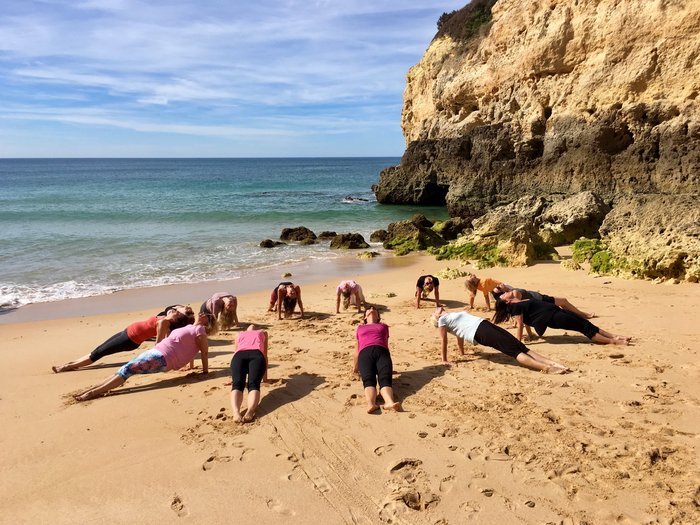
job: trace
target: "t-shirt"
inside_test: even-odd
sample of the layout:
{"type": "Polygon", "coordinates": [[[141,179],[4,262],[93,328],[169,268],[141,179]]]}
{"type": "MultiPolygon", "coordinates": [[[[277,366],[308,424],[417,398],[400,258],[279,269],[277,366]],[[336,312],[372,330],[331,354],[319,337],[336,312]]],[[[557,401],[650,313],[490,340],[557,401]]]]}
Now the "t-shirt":
{"type": "Polygon", "coordinates": [[[157,328],[158,316],[152,316],[146,320],[133,323],[127,326],[127,335],[131,341],[139,345],[148,339],[157,335],[157,328]]]}
{"type": "Polygon", "coordinates": [[[481,291],[486,294],[492,292],[498,285],[502,284],[501,282],[490,278],[480,279],[478,286],[477,284],[477,289],[481,291]]]}
{"type": "Polygon", "coordinates": [[[231,293],[220,292],[213,295],[210,299],[206,301],[207,308],[216,318],[223,309],[224,305],[223,299],[227,297],[235,298],[231,293]]]}
{"type": "Polygon", "coordinates": [[[369,323],[369,324],[358,325],[356,335],[358,342],[358,352],[370,346],[378,345],[388,349],[389,327],[383,323],[369,323]]]}
{"type": "Polygon", "coordinates": [[[485,319],[463,312],[447,313],[438,319],[438,327],[446,327],[448,332],[458,337],[462,338],[470,344],[474,344],[474,336],[478,327],[485,319]]]}
{"type": "Polygon", "coordinates": [[[544,334],[552,317],[560,308],[551,303],[531,299],[508,304],[508,311],[512,316],[522,315],[524,324],[534,327],[537,334],[541,336],[544,334]]]}
{"type": "Polygon", "coordinates": [[[240,332],[237,337],[236,351],[254,350],[258,350],[265,355],[267,353],[263,350],[264,346],[263,343],[266,336],[264,330],[245,330],[247,331],[240,332]]]}
{"type": "Polygon", "coordinates": [[[347,287],[350,291],[354,291],[357,289],[358,285],[354,280],[347,280],[340,282],[340,283],[337,287],[336,292],[341,294],[343,290],[347,287]]]}
{"type": "Polygon", "coordinates": [[[172,331],[169,336],[156,345],[153,349],[159,352],[164,356],[168,370],[176,370],[181,368],[188,363],[195,357],[199,350],[196,342],[196,338],[203,335],[206,336],[206,331],[204,326],[195,324],[183,327],[172,331]]]}

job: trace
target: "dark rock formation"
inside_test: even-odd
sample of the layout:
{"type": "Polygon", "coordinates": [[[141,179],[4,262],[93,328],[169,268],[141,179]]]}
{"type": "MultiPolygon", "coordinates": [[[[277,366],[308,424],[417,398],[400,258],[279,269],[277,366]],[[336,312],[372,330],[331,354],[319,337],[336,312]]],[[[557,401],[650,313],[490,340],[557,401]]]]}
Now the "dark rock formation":
{"type": "Polygon", "coordinates": [[[386,230],[381,229],[375,231],[371,233],[370,238],[370,242],[384,242],[386,239],[388,234],[386,230]]]}
{"type": "Polygon", "coordinates": [[[318,239],[321,240],[326,240],[331,239],[337,235],[337,233],[333,231],[323,231],[318,235],[318,239]]]}
{"type": "Polygon", "coordinates": [[[424,250],[430,247],[438,247],[444,245],[446,241],[437,233],[431,229],[432,223],[421,215],[415,215],[412,219],[391,223],[388,228],[387,235],[387,239],[383,242],[383,246],[388,249],[393,249],[399,255],[403,255],[412,251],[424,250]]]}
{"type": "Polygon", "coordinates": [[[459,217],[454,217],[444,221],[433,224],[433,229],[438,233],[446,240],[453,240],[471,228],[471,221],[465,218],[459,217]]]}
{"type": "Polygon", "coordinates": [[[286,243],[269,239],[264,239],[266,240],[261,241],[259,245],[260,247],[267,248],[271,248],[282,245],[286,245],[286,243]]]}
{"type": "Polygon", "coordinates": [[[307,228],[303,226],[292,228],[284,228],[280,236],[280,240],[287,241],[298,242],[307,241],[307,244],[313,244],[313,242],[309,243],[308,241],[315,241],[317,237],[314,232],[307,228]]]}
{"type": "Polygon", "coordinates": [[[337,234],[331,241],[330,248],[335,249],[364,249],[369,247],[362,235],[355,233],[337,234]]]}

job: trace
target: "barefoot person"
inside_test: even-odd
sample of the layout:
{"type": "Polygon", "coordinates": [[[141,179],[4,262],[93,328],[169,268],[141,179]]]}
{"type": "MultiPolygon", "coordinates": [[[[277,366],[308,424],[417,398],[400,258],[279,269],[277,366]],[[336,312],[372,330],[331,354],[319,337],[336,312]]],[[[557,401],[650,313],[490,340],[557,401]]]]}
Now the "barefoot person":
{"type": "Polygon", "coordinates": [[[200,312],[212,314],[215,321],[209,329],[209,335],[213,335],[220,330],[227,330],[233,327],[239,326],[237,314],[237,298],[231,294],[224,292],[220,292],[213,295],[201,305],[200,312]]]}
{"type": "Polygon", "coordinates": [[[464,312],[449,313],[442,307],[437,307],[432,316],[432,322],[439,330],[442,346],[442,363],[451,367],[452,363],[447,359],[447,333],[456,336],[458,348],[464,356],[464,341],[493,348],[513,358],[522,365],[528,368],[549,373],[562,374],[570,371],[567,367],[556,362],[529,349],[506,330],[493,324],[487,320],[464,312]]]}
{"type": "Polygon", "coordinates": [[[378,410],[377,399],[377,381],[384,403],[381,407],[385,410],[393,410],[397,411],[401,409],[401,404],[395,399],[392,384],[393,365],[388,347],[389,329],[387,325],[380,322],[380,316],[378,312],[373,306],[368,306],[365,312],[364,324],[358,326],[356,333],[357,343],[357,350],[354,355],[354,372],[359,373],[362,378],[367,405],[367,412],[372,413],[378,410]]]}
{"type": "Polygon", "coordinates": [[[474,302],[478,291],[482,292],[485,300],[487,311],[491,311],[491,307],[489,294],[498,286],[502,284],[501,282],[490,278],[481,279],[473,274],[467,278],[465,282],[465,288],[470,292],[469,305],[469,309],[474,309],[474,302]]]}
{"type": "Polygon", "coordinates": [[[520,288],[516,288],[504,283],[500,283],[491,293],[497,301],[504,293],[513,292],[511,296],[521,299],[534,299],[554,304],[559,307],[569,311],[577,315],[586,319],[592,319],[596,315],[583,312],[577,308],[564,297],[555,297],[537,292],[520,288]]]}
{"type": "Polygon", "coordinates": [[[360,313],[362,307],[365,303],[365,298],[361,286],[353,280],[345,280],[340,282],[336,289],[336,313],[340,312],[340,307],[341,297],[342,295],[343,307],[346,311],[351,304],[357,307],[358,314],[360,313]]]}
{"type": "Polygon", "coordinates": [[[431,275],[423,275],[418,278],[416,285],[415,298],[415,307],[420,309],[420,302],[422,298],[427,298],[429,294],[433,291],[435,292],[435,300],[436,306],[440,306],[439,297],[439,279],[431,275]]]}
{"type": "Polygon", "coordinates": [[[267,381],[267,371],[268,363],[267,358],[268,344],[267,331],[257,329],[252,323],[247,330],[238,334],[235,353],[231,361],[232,390],[230,397],[234,422],[247,422],[252,421],[260,401],[261,394],[260,389],[261,382],[267,381]],[[247,409],[244,417],[240,411],[243,398],[243,393],[246,386],[246,376],[248,392],[247,409]]]}
{"type": "Polygon", "coordinates": [[[496,311],[493,317],[493,322],[501,323],[513,317],[516,322],[518,340],[522,340],[523,326],[526,326],[529,339],[535,339],[530,328],[534,327],[539,337],[543,336],[547,328],[555,328],[580,332],[592,341],[598,344],[606,344],[627,345],[632,341],[630,337],[613,334],[599,328],[586,319],[561,308],[550,302],[539,301],[535,299],[520,299],[512,292],[508,292],[501,295],[496,304],[496,311]]]}
{"type": "Polygon", "coordinates": [[[291,317],[298,302],[300,313],[300,319],[303,318],[304,312],[300,286],[290,282],[282,282],[271,293],[268,311],[277,311],[278,320],[282,320],[282,311],[284,310],[285,318],[291,317]]]}
{"type": "Polygon", "coordinates": [[[57,373],[76,370],[94,363],[103,357],[117,353],[135,350],[146,340],[155,337],[157,343],[169,335],[172,330],[194,323],[194,314],[191,308],[180,305],[173,305],[164,309],[164,311],[145,320],[128,325],[124,330],[112,336],[88,354],[62,365],[53,366],[52,370],[57,373]]]}
{"type": "Polygon", "coordinates": [[[192,360],[197,353],[201,353],[202,369],[203,374],[208,374],[208,341],[206,333],[206,329],[213,320],[211,314],[199,313],[197,320],[194,325],[189,325],[172,331],[168,337],[164,339],[153,348],[143,352],[123,366],[112,376],[99,385],[74,396],[77,401],[85,401],[99,397],[111,390],[124,384],[131,375],[138,374],[147,374],[180,369],[192,360]]]}

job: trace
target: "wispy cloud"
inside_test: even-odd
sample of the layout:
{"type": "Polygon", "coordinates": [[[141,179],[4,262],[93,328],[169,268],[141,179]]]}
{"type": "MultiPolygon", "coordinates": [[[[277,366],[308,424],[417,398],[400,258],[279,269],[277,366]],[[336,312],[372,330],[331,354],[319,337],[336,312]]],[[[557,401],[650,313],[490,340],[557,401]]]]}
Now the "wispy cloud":
{"type": "Polygon", "coordinates": [[[435,32],[435,23],[441,12],[460,8],[464,2],[409,0],[398,3],[390,0],[329,2],[325,1],[270,0],[221,2],[121,0],[56,0],[36,1],[6,0],[3,4],[4,15],[0,20],[0,95],[6,102],[0,110],[0,127],[11,127],[13,122],[80,125],[89,133],[92,126],[114,126],[138,134],[158,132],[220,137],[256,136],[274,150],[277,136],[292,137],[300,141],[316,133],[376,134],[380,142],[390,127],[400,137],[399,119],[406,71],[421,56],[435,32]]]}

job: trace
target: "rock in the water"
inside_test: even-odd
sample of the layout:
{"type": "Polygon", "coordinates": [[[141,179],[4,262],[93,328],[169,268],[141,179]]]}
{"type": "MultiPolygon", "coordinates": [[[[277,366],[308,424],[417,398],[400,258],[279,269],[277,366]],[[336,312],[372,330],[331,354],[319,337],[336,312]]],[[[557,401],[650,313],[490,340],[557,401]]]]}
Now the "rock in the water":
{"type": "Polygon", "coordinates": [[[361,249],[368,248],[369,246],[361,235],[356,233],[337,234],[331,241],[330,248],[335,249],[361,249]]]}
{"type": "Polygon", "coordinates": [[[318,239],[322,240],[326,240],[331,239],[337,235],[337,233],[333,231],[323,231],[318,235],[318,239]]]}
{"type": "Polygon", "coordinates": [[[267,248],[271,248],[282,245],[286,245],[286,243],[269,239],[264,239],[266,240],[261,241],[259,245],[260,247],[267,248]]]}
{"type": "Polygon", "coordinates": [[[287,241],[300,242],[310,240],[315,241],[317,237],[315,233],[309,229],[303,226],[292,228],[284,228],[280,236],[280,240],[287,241]]]}
{"type": "Polygon", "coordinates": [[[371,233],[370,238],[370,242],[384,242],[386,239],[388,234],[386,230],[381,229],[375,231],[371,233]]]}

